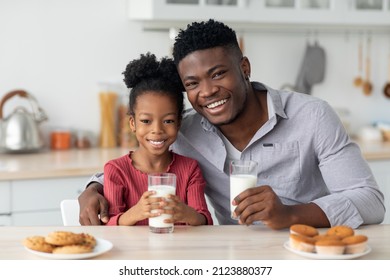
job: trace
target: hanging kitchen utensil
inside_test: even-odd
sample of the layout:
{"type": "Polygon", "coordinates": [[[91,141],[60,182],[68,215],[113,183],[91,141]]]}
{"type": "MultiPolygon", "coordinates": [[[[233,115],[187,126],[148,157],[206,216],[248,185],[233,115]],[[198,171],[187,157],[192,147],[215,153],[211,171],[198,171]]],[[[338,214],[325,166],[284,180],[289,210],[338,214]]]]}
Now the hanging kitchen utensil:
{"type": "Polygon", "coordinates": [[[367,39],[367,43],[366,52],[367,52],[366,57],[366,77],[362,85],[363,93],[367,96],[371,95],[373,88],[373,86],[370,80],[371,62],[370,56],[371,46],[371,39],[370,35],[367,39]]]}
{"type": "Polygon", "coordinates": [[[326,57],[325,51],[316,41],[313,45],[307,44],[305,53],[303,61],[301,67],[299,75],[297,77],[294,89],[299,92],[310,94],[313,84],[319,83],[323,81],[325,75],[325,71],[326,57]]]}
{"type": "Polygon", "coordinates": [[[1,99],[0,104],[0,151],[5,152],[32,152],[41,149],[44,145],[41,133],[38,126],[39,123],[47,119],[45,112],[39,107],[35,98],[30,94],[23,90],[16,90],[8,93],[1,99]],[[6,101],[17,95],[26,99],[30,102],[33,112],[31,113],[24,108],[20,106],[14,109],[14,110],[10,115],[3,119],[3,107],[6,101]]]}
{"type": "Polygon", "coordinates": [[[354,80],[354,86],[358,87],[362,86],[363,82],[362,74],[363,66],[363,53],[362,38],[359,39],[358,52],[358,74],[357,76],[354,80]]]}
{"type": "Polygon", "coordinates": [[[245,47],[244,42],[244,38],[243,35],[240,35],[239,38],[239,46],[241,50],[241,51],[244,55],[245,47]]]}
{"type": "Polygon", "coordinates": [[[389,50],[388,65],[388,79],[386,84],[385,85],[383,90],[386,97],[389,98],[390,98],[390,52],[389,50]]]}

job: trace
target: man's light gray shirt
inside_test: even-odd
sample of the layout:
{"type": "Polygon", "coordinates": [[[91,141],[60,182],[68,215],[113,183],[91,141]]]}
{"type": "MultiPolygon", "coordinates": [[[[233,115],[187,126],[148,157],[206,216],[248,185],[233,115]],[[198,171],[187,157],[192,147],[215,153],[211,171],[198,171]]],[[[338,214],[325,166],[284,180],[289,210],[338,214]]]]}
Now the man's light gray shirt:
{"type": "MultiPolygon", "coordinates": [[[[314,202],[325,212],[332,226],[338,224],[345,224],[355,228],[362,224],[379,223],[383,220],[385,211],[383,194],[379,190],[378,186],[367,163],[363,158],[360,149],[349,137],[334,110],[324,101],[309,95],[292,92],[275,90],[258,83],[251,83],[256,90],[266,89],[274,107],[274,114],[257,132],[246,148],[241,152],[241,159],[258,161],[259,168],[257,185],[270,185],[283,202],[289,205],[314,202]]],[[[216,216],[220,224],[233,224],[237,221],[230,219],[230,205],[229,174],[223,170],[227,153],[219,130],[192,109],[183,122],[177,141],[173,145],[173,150],[177,153],[197,159],[207,182],[206,193],[216,212],[216,216]]]]}

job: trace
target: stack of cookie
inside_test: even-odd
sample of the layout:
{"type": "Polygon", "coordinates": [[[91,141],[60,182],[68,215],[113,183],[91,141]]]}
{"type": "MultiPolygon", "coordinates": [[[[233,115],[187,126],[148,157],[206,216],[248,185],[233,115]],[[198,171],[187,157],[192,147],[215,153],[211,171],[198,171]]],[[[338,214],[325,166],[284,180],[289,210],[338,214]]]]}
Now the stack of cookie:
{"type": "Polygon", "coordinates": [[[96,239],[92,235],[85,233],[75,233],[67,231],[55,231],[50,233],[46,236],[32,236],[28,237],[23,240],[23,245],[28,248],[32,250],[48,253],[59,254],[77,254],[88,253],[92,252],[96,244],[96,239]]]}
{"type": "Polygon", "coordinates": [[[295,224],[290,227],[290,234],[289,243],[292,248],[297,250],[306,252],[330,255],[351,254],[355,254],[364,252],[366,248],[368,238],[364,235],[356,235],[353,229],[345,225],[340,225],[329,228],[324,234],[320,234],[316,228],[307,225],[299,224],[295,224]]]}

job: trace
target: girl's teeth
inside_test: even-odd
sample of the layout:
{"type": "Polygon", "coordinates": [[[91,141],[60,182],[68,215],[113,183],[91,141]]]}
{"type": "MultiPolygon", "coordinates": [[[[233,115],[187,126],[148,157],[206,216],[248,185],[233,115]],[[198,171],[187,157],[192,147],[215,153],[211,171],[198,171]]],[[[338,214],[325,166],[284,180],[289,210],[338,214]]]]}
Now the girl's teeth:
{"type": "Polygon", "coordinates": [[[160,145],[164,143],[164,141],[154,141],[150,140],[150,142],[154,145],[160,145]]]}

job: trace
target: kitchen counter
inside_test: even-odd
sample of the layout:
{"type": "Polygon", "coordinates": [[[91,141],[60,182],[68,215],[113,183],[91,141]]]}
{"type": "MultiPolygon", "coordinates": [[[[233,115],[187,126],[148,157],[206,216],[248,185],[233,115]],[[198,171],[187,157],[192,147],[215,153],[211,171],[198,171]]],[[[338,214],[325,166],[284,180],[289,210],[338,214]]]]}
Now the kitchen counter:
{"type": "Polygon", "coordinates": [[[379,142],[381,141],[375,142],[376,141],[370,142],[362,142],[356,141],[360,147],[362,151],[362,153],[366,160],[390,160],[390,143],[389,141],[379,142]]]}
{"type": "Polygon", "coordinates": [[[75,149],[54,151],[48,150],[37,153],[23,154],[0,154],[0,181],[5,180],[13,180],[36,179],[62,177],[87,176],[92,176],[94,173],[103,171],[104,164],[109,160],[119,157],[128,153],[130,149],[118,148],[103,149],[101,148],[92,148],[88,149],[75,149]]]}
{"type": "MultiPolygon", "coordinates": [[[[93,148],[89,149],[74,149],[63,151],[53,151],[49,150],[38,153],[24,154],[0,154],[0,181],[5,180],[18,180],[44,178],[66,177],[79,176],[91,176],[97,172],[102,172],[104,165],[108,160],[122,156],[129,152],[129,149],[119,148],[104,149],[98,148],[93,148]]],[[[390,160],[390,142],[379,142],[365,143],[359,142],[364,157],[368,160],[390,160]]]]}
{"type": "MultiPolygon", "coordinates": [[[[22,240],[29,236],[40,235],[44,236],[53,231],[60,230],[89,233],[96,237],[110,241],[113,245],[112,249],[106,253],[94,258],[112,260],[116,259],[125,260],[154,260],[158,259],[179,260],[224,260],[228,259],[245,260],[270,259],[276,260],[293,259],[303,259],[305,258],[287,250],[283,245],[288,239],[289,235],[288,230],[275,231],[263,226],[200,226],[196,227],[184,226],[177,226],[173,234],[151,234],[147,226],[126,227],[122,226],[81,226],[77,227],[0,227],[0,259],[14,260],[19,259],[43,259],[27,251],[22,245],[22,240]]],[[[356,230],[354,234],[363,234],[368,236],[368,245],[373,251],[358,259],[386,259],[390,259],[390,225],[371,225],[362,227],[356,230]]],[[[320,229],[321,234],[327,229],[320,229]]]]}

